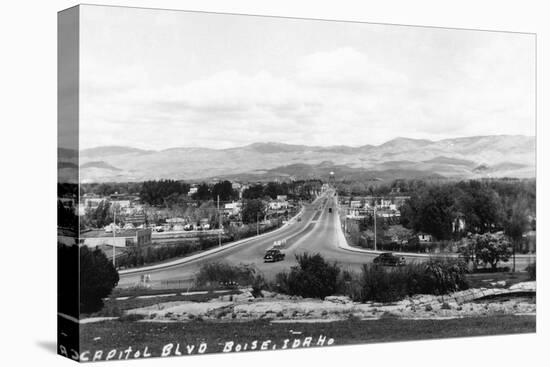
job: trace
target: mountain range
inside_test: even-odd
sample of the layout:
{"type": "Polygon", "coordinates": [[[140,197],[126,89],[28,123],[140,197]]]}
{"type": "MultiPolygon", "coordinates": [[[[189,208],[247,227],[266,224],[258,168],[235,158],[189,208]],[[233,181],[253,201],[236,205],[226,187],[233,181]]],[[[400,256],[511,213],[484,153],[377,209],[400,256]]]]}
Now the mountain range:
{"type": "MultiPolygon", "coordinates": [[[[196,148],[181,147],[162,150],[149,150],[120,146],[104,146],[80,150],[80,182],[107,182],[138,181],[150,179],[181,179],[193,181],[212,179],[231,179],[243,181],[256,181],[280,179],[326,178],[332,170],[337,179],[361,179],[384,180],[400,178],[430,178],[535,177],[536,138],[531,136],[511,135],[494,135],[457,138],[434,141],[423,139],[397,138],[379,145],[365,145],[357,147],[339,145],[331,146],[312,146],[267,142],[226,149],[196,148]]],[[[59,157],[61,170],[66,152],[60,152],[59,157]]]]}

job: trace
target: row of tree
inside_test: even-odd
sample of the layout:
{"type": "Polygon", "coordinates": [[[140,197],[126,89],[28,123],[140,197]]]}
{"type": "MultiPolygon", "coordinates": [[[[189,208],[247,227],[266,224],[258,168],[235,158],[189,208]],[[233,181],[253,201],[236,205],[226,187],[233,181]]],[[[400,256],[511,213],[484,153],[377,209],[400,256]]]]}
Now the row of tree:
{"type": "Polygon", "coordinates": [[[259,184],[253,185],[243,191],[243,199],[274,199],[280,195],[285,195],[292,199],[302,199],[307,200],[313,198],[316,192],[317,192],[321,189],[322,183],[320,180],[299,180],[301,181],[283,182],[269,182],[266,184],[259,184]]]}
{"type": "Polygon", "coordinates": [[[486,181],[473,180],[449,183],[436,183],[426,184],[409,193],[411,198],[401,207],[401,221],[404,226],[419,232],[426,232],[441,240],[451,239],[455,236],[463,236],[456,233],[456,226],[453,231],[453,223],[459,218],[465,221],[466,228],[463,232],[480,233],[503,231],[515,241],[519,240],[525,232],[536,227],[535,216],[536,209],[535,192],[536,185],[534,180],[516,181],[486,181]]]}

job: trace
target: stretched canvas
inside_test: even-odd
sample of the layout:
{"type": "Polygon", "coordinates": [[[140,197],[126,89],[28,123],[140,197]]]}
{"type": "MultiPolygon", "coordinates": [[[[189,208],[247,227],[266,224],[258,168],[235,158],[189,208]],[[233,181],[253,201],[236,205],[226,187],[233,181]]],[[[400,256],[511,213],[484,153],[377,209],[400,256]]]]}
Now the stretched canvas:
{"type": "Polygon", "coordinates": [[[536,332],[536,229],[535,112],[536,34],[523,33],[91,5],[80,5],[58,12],[58,354],[82,362],[337,346],[356,344],[536,332]]]}

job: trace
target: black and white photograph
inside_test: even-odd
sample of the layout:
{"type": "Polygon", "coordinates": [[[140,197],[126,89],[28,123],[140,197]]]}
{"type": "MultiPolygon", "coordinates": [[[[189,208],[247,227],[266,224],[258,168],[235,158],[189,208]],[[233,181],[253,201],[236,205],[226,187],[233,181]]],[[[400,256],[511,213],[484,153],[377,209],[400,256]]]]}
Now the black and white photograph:
{"type": "Polygon", "coordinates": [[[321,348],[346,345],[533,333],[537,330],[537,186],[536,33],[518,32],[93,5],[80,5],[58,12],[58,164],[57,168],[58,354],[81,362],[112,361],[220,353],[321,348]]]}

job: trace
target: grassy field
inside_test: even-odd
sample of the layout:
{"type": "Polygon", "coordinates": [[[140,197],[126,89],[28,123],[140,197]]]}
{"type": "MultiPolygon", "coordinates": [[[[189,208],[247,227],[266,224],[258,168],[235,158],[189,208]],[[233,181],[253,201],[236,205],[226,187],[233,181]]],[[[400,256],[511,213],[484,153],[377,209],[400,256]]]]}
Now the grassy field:
{"type": "Polygon", "coordinates": [[[171,343],[173,348],[169,350],[164,349],[165,353],[172,355],[176,354],[176,345],[179,344],[179,351],[183,354],[196,354],[201,344],[205,353],[213,353],[225,351],[236,351],[237,345],[243,350],[258,350],[268,341],[266,349],[284,349],[293,347],[307,347],[307,337],[311,337],[312,348],[322,339],[324,346],[364,343],[389,342],[428,339],[505,334],[532,333],[536,331],[536,318],[532,316],[495,316],[445,320],[404,320],[389,318],[372,321],[350,320],[327,323],[272,323],[268,320],[229,323],[198,321],[186,323],[164,323],[117,321],[109,321],[81,325],[81,351],[93,356],[95,352],[101,351],[104,360],[109,351],[113,351],[113,359],[119,359],[121,352],[131,346],[132,352],[141,351],[141,357],[146,347],[151,357],[161,357],[164,348],[171,343]],[[191,345],[194,349],[189,353],[191,345]]]}

